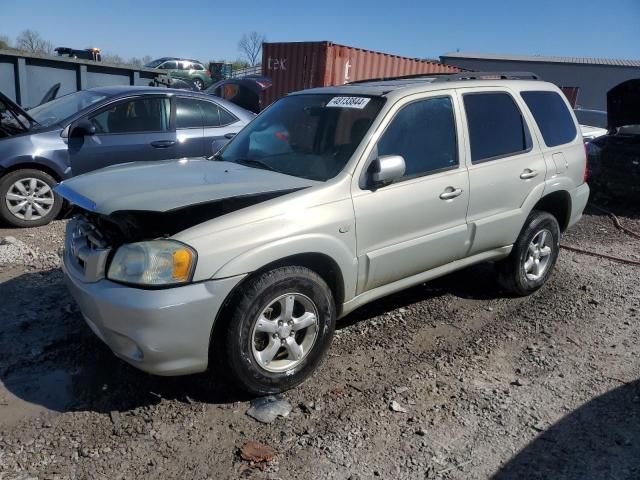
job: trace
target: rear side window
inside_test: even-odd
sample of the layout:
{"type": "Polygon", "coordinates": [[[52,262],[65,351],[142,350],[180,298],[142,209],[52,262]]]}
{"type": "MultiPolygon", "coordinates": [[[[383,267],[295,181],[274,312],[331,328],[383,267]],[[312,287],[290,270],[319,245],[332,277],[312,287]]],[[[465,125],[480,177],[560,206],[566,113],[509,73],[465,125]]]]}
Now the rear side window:
{"type": "Polygon", "coordinates": [[[458,163],[457,152],[456,130],[452,103],[450,97],[440,97],[416,101],[403,108],[395,117],[378,142],[378,155],[400,155],[404,158],[406,168],[405,177],[413,177],[437,172],[457,167],[458,163]]]}
{"type": "Polygon", "coordinates": [[[568,143],[575,139],[577,132],[575,124],[565,103],[557,92],[545,91],[525,91],[520,93],[527,105],[540,129],[545,143],[548,147],[552,147],[568,143]]]}
{"type": "Polygon", "coordinates": [[[200,101],[198,102],[203,114],[205,127],[219,127],[228,125],[237,121],[235,117],[219,106],[211,102],[200,101]]]}
{"type": "Polygon", "coordinates": [[[194,99],[184,98],[177,97],[176,100],[176,129],[187,128],[203,128],[203,119],[200,107],[199,106],[200,102],[194,99]]]}
{"type": "Polygon", "coordinates": [[[465,94],[463,97],[469,132],[471,151],[472,163],[479,163],[528,151],[532,146],[530,133],[519,109],[512,97],[506,93],[498,92],[494,93],[477,93],[465,94]]]}

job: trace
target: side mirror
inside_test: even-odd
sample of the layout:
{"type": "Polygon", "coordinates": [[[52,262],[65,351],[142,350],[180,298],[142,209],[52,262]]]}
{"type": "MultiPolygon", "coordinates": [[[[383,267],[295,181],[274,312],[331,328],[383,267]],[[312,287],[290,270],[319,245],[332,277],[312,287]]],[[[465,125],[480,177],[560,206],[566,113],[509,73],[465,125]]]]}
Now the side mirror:
{"type": "Polygon", "coordinates": [[[368,170],[370,182],[368,183],[373,186],[379,186],[391,183],[400,178],[405,174],[405,162],[403,157],[399,155],[388,155],[376,158],[370,165],[368,170]]]}
{"type": "Polygon", "coordinates": [[[70,137],[79,138],[79,137],[90,136],[95,135],[96,129],[94,125],[87,119],[81,119],[73,126],[70,132],[70,137]]]}

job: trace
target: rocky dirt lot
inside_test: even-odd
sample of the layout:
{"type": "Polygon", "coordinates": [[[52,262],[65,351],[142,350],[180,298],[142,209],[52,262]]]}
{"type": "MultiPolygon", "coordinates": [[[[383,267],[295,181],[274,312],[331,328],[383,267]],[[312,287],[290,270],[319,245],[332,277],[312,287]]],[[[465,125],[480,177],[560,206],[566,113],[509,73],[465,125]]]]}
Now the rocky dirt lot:
{"type": "MultiPolygon", "coordinates": [[[[640,267],[563,250],[550,283],[530,298],[509,298],[496,286],[492,265],[480,265],[411,289],[366,306],[340,322],[328,359],[310,381],[282,397],[292,408],[290,414],[265,425],[246,415],[251,400],[222,383],[215,375],[171,378],[149,377],[115,358],[85,325],[65,287],[59,267],[64,221],[32,230],[0,229],[0,237],[14,236],[0,246],[0,479],[147,479],[155,478],[214,479],[239,478],[268,479],[431,479],[640,479],[640,267]],[[249,452],[246,442],[258,442],[270,450],[249,452]]],[[[562,240],[567,245],[640,261],[640,241],[616,228],[609,217],[592,208],[562,240]]],[[[617,210],[624,225],[640,232],[640,212],[617,210]]]]}

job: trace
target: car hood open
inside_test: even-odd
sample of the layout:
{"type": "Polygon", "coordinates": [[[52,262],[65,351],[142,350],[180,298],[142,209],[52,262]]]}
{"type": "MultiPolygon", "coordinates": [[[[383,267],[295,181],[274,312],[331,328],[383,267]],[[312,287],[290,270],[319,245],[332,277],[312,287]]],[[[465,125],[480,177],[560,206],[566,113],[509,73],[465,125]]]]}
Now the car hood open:
{"type": "Polygon", "coordinates": [[[607,94],[607,120],[609,130],[626,125],[640,125],[640,79],[634,79],[623,82],[611,89],[607,94]]]}
{"type": "Polygon", "coordinates": [[[267,199],[264,194],[279,192],[286,193],[315,185],[319,182],[261,169],[248,167],[233,163],[197,158],[151,162],[137,162],[110,167],[66,180],[53,189],[65,199],[87,211],[103,215],[124,211],[168,212],[186,207],[209,203],[231,198],[244,198],[253,196],[267,199]]]}
{"type": "Polygon", "coordinates": [[[16,103],[0,92],[0,102],[4,108],[0,108],[0,138],[8,137],[17,134],[26,132],[34,125],[38,125],[38,123],[23,109],[16,103]]]}

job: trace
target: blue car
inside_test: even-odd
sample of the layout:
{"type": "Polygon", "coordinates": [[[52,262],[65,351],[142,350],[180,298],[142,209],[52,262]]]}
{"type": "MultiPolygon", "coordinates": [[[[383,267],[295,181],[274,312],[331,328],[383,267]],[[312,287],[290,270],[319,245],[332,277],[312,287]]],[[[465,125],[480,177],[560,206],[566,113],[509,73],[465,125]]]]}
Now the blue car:
{"type": "Polygon", "coordinates": [[[153,87],[114,86],[84,90],[66,95],[26,111],[0,93],[0,222],[19,227],[41,226],[56,218],[61,211],[63,200],[54,193],[52,187],[58,182],[80,174],[115,164],[136,161],[152,161],[186,157],[212,156],[233,136],[255,117],[253,113],[223,99],[202,93],[153,87]]]}

